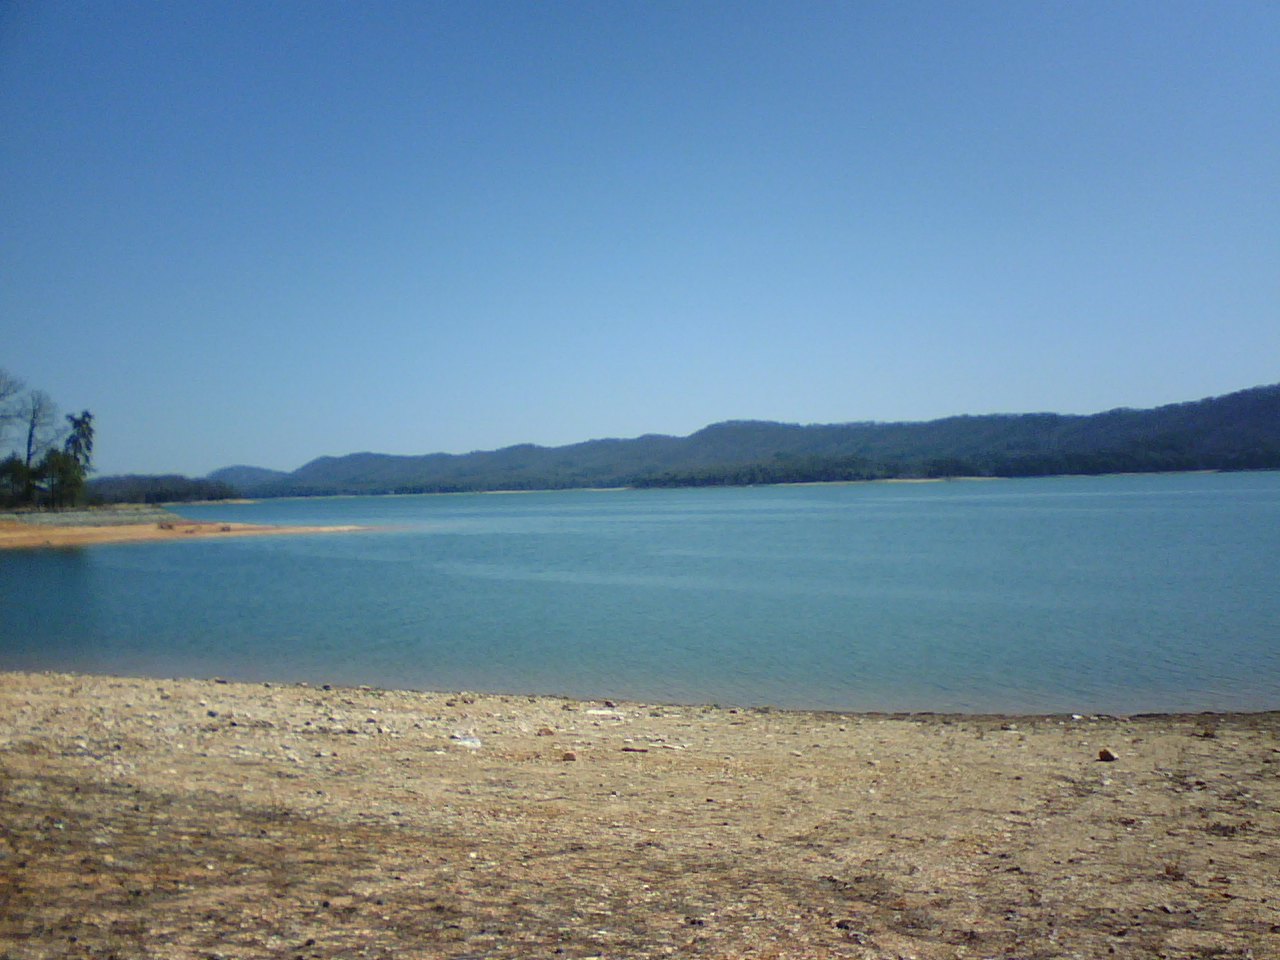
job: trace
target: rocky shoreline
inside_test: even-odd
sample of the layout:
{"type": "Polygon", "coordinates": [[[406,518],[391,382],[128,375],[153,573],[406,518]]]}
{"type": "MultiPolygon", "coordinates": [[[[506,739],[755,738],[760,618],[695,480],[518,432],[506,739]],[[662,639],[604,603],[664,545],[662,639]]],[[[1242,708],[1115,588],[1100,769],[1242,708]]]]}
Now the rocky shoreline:
{"type": "Polygon", "coordinates": [[[0,954],[7,958],[526,957],[1280,957],[1280,713],[1114,718],[842,715],[504,696],[5,672],[0,679],[0,954]]]}
{"type": "Polygon", "coordinates": [[[166,523],[181,523],[185,520],[177,514],[162,507],[147,505],[122,504],[93,508],[53,510],[0,511],[0,523],[10,523],[46,527],[100,527],[166,523]]]}

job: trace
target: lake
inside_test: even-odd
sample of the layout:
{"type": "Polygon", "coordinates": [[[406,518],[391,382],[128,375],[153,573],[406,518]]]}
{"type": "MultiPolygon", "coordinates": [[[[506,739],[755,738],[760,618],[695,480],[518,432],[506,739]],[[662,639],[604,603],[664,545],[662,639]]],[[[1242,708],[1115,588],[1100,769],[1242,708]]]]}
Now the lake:
{"type": "Polygon", "coordinates": [[[346,684],[850,710],[1112,713],[1280,709],[1280,472],[733,488],[301,499],[178,508],[185,517],[256,523],[370,525],[372,532],[129,545],[0,553],[0,668],[346,684]]]}

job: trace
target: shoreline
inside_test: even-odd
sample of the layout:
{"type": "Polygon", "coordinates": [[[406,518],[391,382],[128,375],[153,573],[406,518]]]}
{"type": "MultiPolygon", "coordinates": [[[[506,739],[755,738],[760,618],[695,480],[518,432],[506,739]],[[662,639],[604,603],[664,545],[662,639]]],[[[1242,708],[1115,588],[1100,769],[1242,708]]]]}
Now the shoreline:
{"type": "Polygon", "coordinates": [[[1280,958],[1274,856],[1280,837],[1280,712],[1102,717],[835,713],[311,685],[0,672],[0,884],[10,908],[0,916],[0,943],[25,960],[106,955],[278,957],[671,957],[960,957],[1056,955],[1189,958],[1210,955],[1280,958]]]}
{"type": "Polygon", "coordinates": [[[70,548],[104,544],[203,540],[263,536],[359,532],[373,528],[349,525],[337,526],[279,526],[187,520],[177,516],[171,521],[132,523],[55,525],[0,521],[0,550],[70,548]]]}
{"type": "Polygon", "coordinates": [[[216,505],[220,503],[245,503],[370,498],[403,498],[437,496],[505,495],[580,492],[645,492],[653,490],[702,490],[837,486],[849,486],[871,484],[927,484],[957,482],[981,482],[1068,479],[1091,479],[1113,477],[1187,476],[1227,474],[1280,473],[1280,468],[1247,468],[1243,469],[1203,468],[1199,469],[1148,471],[1118,471],[1106,473],[1072,473],[1007,476],[985,475],[965,475],[934,477],[885,477],[845,480],[781,481],[771,483],[733,484],[635,485],[577,487],[573,486],[520,489],[428,490],[409,493],[374,492],[352,493],[285,494],[278,496],[259,496],[250,491],[245,498],[225,501],[199,501],[199,505],[216,505]]]}
{"type": "Polygon", "coordinates": [[[327,694],[390,696],[455,699],[464,697],[506,701],[543,702],[574,705],[612,703],[633,707],[721,714],[777,716],[826,720],[867,720],[951,724],[968,722],[997,724],[1012,721],[1083,724],[1092,723],[1167,722],[1174,723],[1249,722],[1275,723],[1280,732],[1280,706],[1255,709],[1145,710],[1130,712],[1040,712],[1024,710],[967,712],[942,710],[846,709],[765,704],[724,704],[707,701],[637,700],[619,696],[579,696],[562,693],[544,693],[513,690],[476,690],[383,686],[378,684],[279,679],[251,680],[217,676],[121,674],[59,669],[0,668],[0,686],[8,679],[36,681],[40,678],[133,685],[160,684],[202,685],[217,688],[259,688],[277,691],[321,692],[327,694]]]}

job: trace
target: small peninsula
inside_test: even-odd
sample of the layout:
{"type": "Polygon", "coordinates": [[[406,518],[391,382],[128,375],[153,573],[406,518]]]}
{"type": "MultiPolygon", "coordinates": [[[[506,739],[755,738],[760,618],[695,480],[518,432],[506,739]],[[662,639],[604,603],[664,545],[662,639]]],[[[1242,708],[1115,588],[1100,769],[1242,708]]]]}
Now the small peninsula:
{"type": "Polygon", "coordinates": [[[217,539],[257,536],[352,532],[362,528],[355,526],[294,526],[194,521],[160,508],[118,507],[41,512],[0,514],[0,550],[80,547],[98,544],[217,539]]]}

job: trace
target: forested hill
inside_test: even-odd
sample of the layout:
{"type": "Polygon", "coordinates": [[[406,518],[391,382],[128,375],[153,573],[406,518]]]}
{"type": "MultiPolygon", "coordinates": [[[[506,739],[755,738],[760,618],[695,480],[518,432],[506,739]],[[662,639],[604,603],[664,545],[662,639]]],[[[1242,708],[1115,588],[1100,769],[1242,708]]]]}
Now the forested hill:
{"type": "Polygon", "coordinates": [[[960,416],[920,423],[856,423],[807,426],[769,422],[735,421],[711,425],[687,437],[648,435],[633,439],[606,439],[553,448],[525,445],[461,455],[398,456],[368,453],[319,458],[288,474],[248,467],[225,468],[209,476],[252,496],[396,493],[544,489],[596,486],[689,486],[953,476],[1023,476],[1214,469],[1280,469],[1280,387],[1279,383],[1214,398],[1144,410],[1120,409],[1089,416],[1046,414],[960,416]]]}

